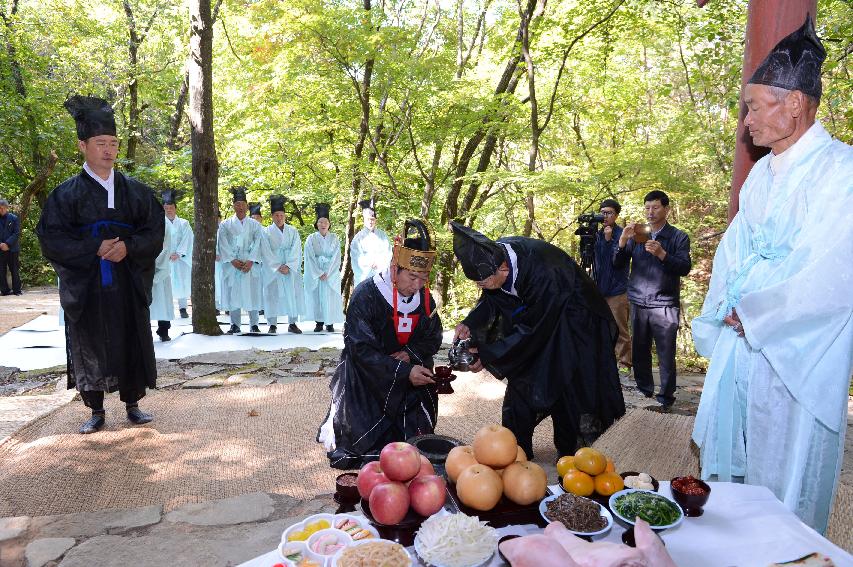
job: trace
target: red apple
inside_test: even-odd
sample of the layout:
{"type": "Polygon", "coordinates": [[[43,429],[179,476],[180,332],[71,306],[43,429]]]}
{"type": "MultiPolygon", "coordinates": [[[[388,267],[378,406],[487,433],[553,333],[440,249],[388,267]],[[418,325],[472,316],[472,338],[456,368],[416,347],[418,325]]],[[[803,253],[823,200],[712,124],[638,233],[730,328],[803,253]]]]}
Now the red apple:
{"type": "Polygon", "coordinates": [[[400,523],[406,515],[409,508],[410,500],[408,491],[403,483],[391,481],[376,485],[370,494],[369,503],[371,513],[375,521],[381,524],[388,525],[392,525],[400,523]]]}
{"type": "Polygon", "coordinates": [[[420,454],[414,446],[404,442],[394,442],[386,445],[380,452],[380,461],[381,469],[390,480],[395,481],[405,482],[412,479],[417,474],[421,467],[420,454]]]}
{"type": "Polygon", "coordinates": [[[439,511],[444,505],[446,497],[446,485],[444,479],[435,475],[419,476],[412,480],[408,488],[411,506],[418,514],[427,517],[439,511]]]}
{"type": "Polygon", "coordinates": [[[427,458],[422,455],[418,455],[420,456],[421,465],[418,472],[415,476],[409,483],[415,479],[421,477],[435,475],[435,471],[433,466],[427,458]]]}
{"type": "Polygon", "coordinates": [[[376,485],[390,481],[382,470],[379,461],[374,461],[368,463],[362,467],[358,474],[357,481],[358,492],[363,499],[368,500],[373,489],[376,485]]]}

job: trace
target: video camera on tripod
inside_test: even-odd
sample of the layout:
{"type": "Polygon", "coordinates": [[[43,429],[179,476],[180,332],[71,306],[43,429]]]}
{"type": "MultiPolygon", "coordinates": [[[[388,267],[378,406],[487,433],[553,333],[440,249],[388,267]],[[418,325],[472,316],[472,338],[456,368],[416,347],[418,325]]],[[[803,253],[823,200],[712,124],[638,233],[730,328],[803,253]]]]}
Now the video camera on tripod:
{"type": "Polygon", "coordinates": [[[595,242],[599,228],[599,224],[604,222],[605,216],[601,214],[586,213],[579,216],[577,220],[580,225],[576,230],[574,234],[580,236],[580,243],[579,247],[581,263],[581,267],[593,276],[594,267],[595,242]]]}

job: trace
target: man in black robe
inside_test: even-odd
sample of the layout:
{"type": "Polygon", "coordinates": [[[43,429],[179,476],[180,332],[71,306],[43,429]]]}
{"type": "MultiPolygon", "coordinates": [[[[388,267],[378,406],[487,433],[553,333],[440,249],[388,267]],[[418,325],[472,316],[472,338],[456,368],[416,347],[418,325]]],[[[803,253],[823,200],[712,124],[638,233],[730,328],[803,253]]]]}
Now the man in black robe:
{"type": "Polygon", "coordinates": [[[532,437],[535,426],[550,414],[554,424],[554,441],[560,455],[572,455],[578,447],[590,445],[604,430],[625,412],[614,352],[618,330],[608,305],[593,281],[568,254],[547,242],[523,237],[505,237],[495,242],[469,227],[451,221],[454,238],[454,251],[467,278],[475,281],[483,291],[477,305],[456,328],[454,340],[470,338],[480,359],[470,368],[475,371],[485,368],[499,379],[507,378],[507,387],[502,410],[502,423],[516,434],[519,445],[532,458],[532,437]]]}
{"type": "Polygon", "coordinates": [[[380,450],[388,443],[434,432],[438,410],[438,396],[432,376],[433,358],[442,343],[442,327],[427,285],[436,254],[433,233],[423,220],[410,220],[405,223],[404,238],[410,230],[417,230],[418,237],[397,239],[390,267],[359,284],[350,299],[344,331],[344,347],[340,362],[331,381],[332,401],[327,419],[318,432],[317,441],[325,444],[331,467],[343,469],[359,468],[366,462],[378,459],[380,450]]]}
{"type": "Polygon", "coordinates": [[[43,255],[50,261],[61,281],[60,302],[65,314],[68,388],[77,388],[86,406],[92,410],[92,417],[80,427],[80,433],[94,433],[105,425],[104,393],[119,390],[129,420],[135,424],[149,423],[153,418],[139,409],[138,402],[149,388],[155,388],[156,369],[149,313],[156,256],[162,251],[164,236],[164,213],[151,188],[112,169],[119,147],[112,107],[103,100],[92,97],[72,96],[64,105],[77,123],[78,146],[85,159],[83,170],[58,186],[48,196],[37,229],[43,255]]]}

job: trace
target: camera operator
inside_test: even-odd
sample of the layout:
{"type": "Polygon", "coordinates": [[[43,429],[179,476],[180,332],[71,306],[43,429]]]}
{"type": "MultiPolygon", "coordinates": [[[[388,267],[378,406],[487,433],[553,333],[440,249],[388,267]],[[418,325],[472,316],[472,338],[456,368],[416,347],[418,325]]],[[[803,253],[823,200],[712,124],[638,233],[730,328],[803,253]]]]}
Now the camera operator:
{"type": "Polygon", "coordinates": [[[642,233],[630,222],[619,237],[618,248],[612,265],[618,269],[631,265],[627,294],[631,304],[632,348],[635,381],[639,390],[648,397],[655,395],[652,368],[651,344],[654,339],[659,361],[661,388],[657,396],[661,411],[667,411],[675,401],[676,377],[675,357],[677,332],[680,318],[680,279],[688,274],[691,268],[689,235],[667,223],[670,208],[668,195],[656,189],[645,196],[644,205],[650,235],[648,240],[639,238],[642,233]]]}
{"type": "Polygon", "coordinates": [[[619,331],[615,352],[621,375],[626,376],[630,374],[632,365],[631,341],[628,328],[629,322],[629,304],[627,295],[628,275],[629,269],[627,264],[618,269],[613,266],[613,261],[623,229],[617,222],[622,207],[615,199],[606,199],[600,203],[600,212],[603,217],[603,228],[598,231],[594,250],[595,269],[593,275],[599,290],[605,298],[615,318],[619,331]]]}
{"type": "Polygon", "coordinates": [[[472,338],[471,352],[477,352],[480,358],[469,365],[472,372],[485,368],[498,379],[506,378],[507,386],[502,409],[502,423],[516,435],[519,444],[529,458],[533,458],[533,433],[537,424],[550,415],[553,421],[554,441],[560,455],[572,455],[579,446],[589,445],[615,420],[624,415],[625,409],[613,348],[617,334],[617,328],[609,308],[592,280],[570,256],[552,244],[536,239],[520,237],[504,237],[495,242],[467,226],[451,222],[454,238],[454,252],[467,279],[475,281],[482,292],[478,303],[456,328],[454,340],[472,338]]]}

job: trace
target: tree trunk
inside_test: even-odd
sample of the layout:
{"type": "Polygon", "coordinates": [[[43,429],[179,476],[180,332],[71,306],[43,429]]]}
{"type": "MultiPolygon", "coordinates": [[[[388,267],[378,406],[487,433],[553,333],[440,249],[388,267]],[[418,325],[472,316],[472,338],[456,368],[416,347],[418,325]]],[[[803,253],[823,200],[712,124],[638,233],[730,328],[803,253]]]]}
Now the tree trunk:
{"type": "Polygon", "coordinates": [[[220,335],[222,332],[216,320],[215,305],[214,269],[218,212],[218,163],[214,141],[213,122],[212,76],[213,58],[213,25],[210,0],[192,0],[190,4],[191,34],[188,67],[189,102],[188,115],[191,127],[192,173],[195,212],[192,287],[191,291],[193,307],[192,320],[194,332],[207,335],[220,335]]]}
{"type": "Polygon", "coordinates": [[[126,151],[125,155],[126,161],[125,167],[129,171],[133,171],[135,167],[135,158],[138,144],[140,111],[139,107],[137,71],[138,59],[138,51],[141,40],[137,30],[133,10],[128,0],[124,0],[123,4],[128,24],[128,114],[126,151]]]}

